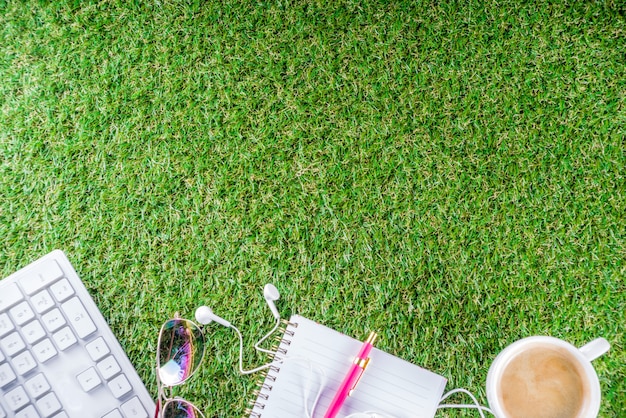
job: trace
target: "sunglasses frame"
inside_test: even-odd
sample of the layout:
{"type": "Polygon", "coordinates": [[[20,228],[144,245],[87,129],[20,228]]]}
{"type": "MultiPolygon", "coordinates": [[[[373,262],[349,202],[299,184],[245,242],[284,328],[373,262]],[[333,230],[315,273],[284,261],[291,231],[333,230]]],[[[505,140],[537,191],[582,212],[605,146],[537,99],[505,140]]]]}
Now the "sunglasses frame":
{"type": "Polygon", "coordinates": [[[206,349],[203,343],[202,348],[202,352],[197,364],[190,374],[176,384],[169,385],[162,382],[159,372],[160,366],[160,351],[163,334],[166,325],[171,321],[182,321],[196,328],[199,332],[204,343],[205,339],[203,328],[194,322],[190,320],[180,317],[177,311],[173,318],[166,320],[161,327],[158,336],[156,358],[156,365],[155,369],[157,382],[158,394],[156,405],[155,418],[166,418],[162,415],[166,410],[169,404],[176,402],[187,406],[193,408],[194,413],[198,414],[196,418],[205,418],[199,408],[192,403],[182,398],[173,396],[167,396],[166,391],[168,388],[171,392],[173,387],[181,385],[187,382],[196,372],[203,361],[206,349]]]}

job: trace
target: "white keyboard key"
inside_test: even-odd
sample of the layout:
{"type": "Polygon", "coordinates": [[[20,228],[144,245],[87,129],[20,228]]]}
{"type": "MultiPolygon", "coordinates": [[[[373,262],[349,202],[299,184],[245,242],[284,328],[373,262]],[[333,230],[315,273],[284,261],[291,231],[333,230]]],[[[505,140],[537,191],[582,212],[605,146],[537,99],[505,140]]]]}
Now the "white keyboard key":
{"type": "Polygon", "coordinates": [[[6,313],[2,313],[1,315],[0,313],[0,337],[4,336],[5,335],[14,329],[14,325],[12,321],[6,313]]]}
{"type": "Polygon", "coordinates": [[[50,339],[47,338],[42,341],[34,346],[33,347],[33,352],[35,356],[40,363],[44,363],[57,355],[57,351],[52,343],[50,339]]]}
{"type": "Polygon", "coordinates": [[[26,391],[32,399],[36,399],[40,397],[51,389],[50,385],[47,380],[44,374],[40,373],[30,379],[26,382],[24,386],[26,391]]]}
{"type": "Polygon", "coordinates": [[[58,399],[54,393],[50,392],[42,398],[36,402],[37,407],[42,414],[44,418],[48,418],[61,409],[61,405],[58,399]]]}
{"type": "Polygon", "coordinates": [[[53,295],[58,302],[63,302],[75,293],[73,289],[67,279],[63,279],[58,282],[52,285],[50,289],[53,295]]]}
{"type": "Polygon", "coordinates": [[[111,352],[103,338],[99,337],[86,345],[86,349],[90,357],[94,361],[98,361],[111,352]]]}
{"type": "Polygon", "coordinates": [[[69,327],[64,327],[59,331],[53,334],[53,338],[56,344],[60,351],[63,351],[72,346],[77,342],[76,338],[69,327]]]}
{"type": "Polygon", "coordinates": [[[42,320],[45,327],[49,332],[53,332],[59,329],[66,324],[65,319],[59,309],[55,308],[42,316],[42,320]]]}
{"type": "Polygon", "coordinates": [[[0,311],[4,311],[23,299],[23,296],[17,285],[14,283],[7,284],[9,285],[0,286],[0,311]]]}
{"type": "Polygon", "coordinates": [[[35,320],[22,327],[22,333],[24,337],[29,344],[33,344],[46,336],[46,333],[41,324],[38,320],[35,320]]]}
{"type": "Polygon", "coordinates": [[[63,274],[62,270],[54,260],[47,260],[44,262],[38,263],[35,269],[31,270],[28,275],[21,277],[19,281],[26,293],[30,295],[52,283],[64,275],[63,274]]]}
{"type": "Polygon", "coordinates": [[[18,412],[15,416],[15,418],[40,418],[40,416],[32,405],[29,405],[28,407],[18,412]]]}
{"type": "Polygon", "coordinates": [[[19,386],[4,394],[4,398],[5,402],[10,409],[14,412],[18,410],[23,407],[29,403],[29,399],[27,395],[22,386],[19,386]]]}
{"type": "Polygon", "coordinates": [[[95,368],[91,367],[78,375],[77,379],[80,385],[85,392],[88,392],[100,385],[102,382],[95,368]]]}
{"type": "Polygon", "coordinates": [[[4,364],[0,364],[0,388],[1,388],[11,383],[16,380],[17,377],[8,363],[2,363],[4,364]]]}
{"type": "Polygon", "coordinates": [[[12,358],[11,362],[15,370],[18,374],[22,376],[35,368],[37,364],[31,353],[29,351],[25,351],[12,358]]]}
{"type": "Polygon", "coordinates": [[[13,332],[5,337],[0,341],[0,345],[4,350],[4,351],[8,356],[12,356],[16,354],[26,347],[24,342],[21,337],[17,332],[13,332]]]}
{"type": "Polygon", "coordinates": [[[80,338],[84,338],[96,331],[96,327],[82,304],[76,296],[68,301],[62,304],[62,310],[67,316],[70,323],[80,338]]]}
{"type": "Polygon", "coordinates": [[[6,411],[4,411],[4,410],[0,405],[0,418],[6,418],[7,414],[6,416],[6,411]]]}
{"type": "Polygon", "coordinates": [[[126,418],[149,418],[148,414],[145,410],[139,399],[137,397],[133,397],[128,401],[121,406],[123,412],[126,418]]]}
{"type": "Polygon", "coordinates": [[[44,289],[31,297],[31,302],[35,310],[38,314],[42,314],[56,305],[52,298],[49,292],[44,289]]]}
{"type": "Polygon", "coordinates": [[[109,388],[115,397],[119,399],[132,390],[132,388],[125,375],[124,374],[120,374],[108,383],[109,388]]]}
{"type": "Polygon", "coordinates": [[[34,312],[28,303],[24,301],[10,309],[10,313],[12,317],[17,325],[22,325],[27,322],[34,318],[35,314],[34,312]]]}
{"type": "Polygon", "coordinates": [[[120,412],[118,409],[116,409],[112,411],[103,416],[102,418],[124,418],[124,417],[120,412]]]}
{"type": "Polygon", "coordinates": [[[69,417],[66,412],[61,411],[63,412],[61,412],[56,415],[55,414],[53,418],[69,418],[69,417]]]}
{"type": "Polygon", "coordinates": [[[108,380],[115,375],[121,370],[119,365],[113,356],[109,356],[97,364],[97,367],[104,379],[108,380]]]}

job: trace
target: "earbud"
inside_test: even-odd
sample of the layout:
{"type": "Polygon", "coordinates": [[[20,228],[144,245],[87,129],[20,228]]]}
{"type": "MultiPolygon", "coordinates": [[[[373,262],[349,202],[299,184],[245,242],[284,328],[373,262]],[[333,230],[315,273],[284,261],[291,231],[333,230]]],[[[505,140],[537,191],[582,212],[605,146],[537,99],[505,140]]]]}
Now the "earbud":
{"type": "Polygon", "coordinates": [[[264,288],[264,297],[274,317],[278,320],[280,316],[274,302],[280,298],[280,294],[276,287],[272,284],[266,284],[264,288]]]}
{"type": "Polygon", "coordinates": [[[213,321],[224,326],[229,328],[232,326],[231,323],[220,317],[214,314],[210,308],[206,306],[202,306],[196,309],[195,315],[196,321],[204,325],[208,324],[213,321]]]}

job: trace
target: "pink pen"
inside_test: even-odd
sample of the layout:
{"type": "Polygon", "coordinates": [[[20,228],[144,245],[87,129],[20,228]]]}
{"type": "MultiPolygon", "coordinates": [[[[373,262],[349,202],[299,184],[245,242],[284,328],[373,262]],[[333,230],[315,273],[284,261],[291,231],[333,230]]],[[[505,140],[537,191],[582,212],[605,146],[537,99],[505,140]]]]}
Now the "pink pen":
{"type": "Polygon", "coordinates": [[[341,384],[324,417],[325,418],[332,418],[336,417],[347,397],[351,395],[370,360],[368,356],[377,337],[376,332],[371,332],[369,336],[365,341],[350,367],[349,371],[341,384]]]}

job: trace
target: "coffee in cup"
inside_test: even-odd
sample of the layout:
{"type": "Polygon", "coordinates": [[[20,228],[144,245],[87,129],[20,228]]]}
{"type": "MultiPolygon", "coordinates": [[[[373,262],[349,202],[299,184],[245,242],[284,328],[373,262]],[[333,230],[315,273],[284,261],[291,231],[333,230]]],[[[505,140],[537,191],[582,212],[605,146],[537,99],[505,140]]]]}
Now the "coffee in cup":
{"type": "Polygon", "coordinates": [[[597,416],[600,403],[600,390],[598,378],[590,362],[608,350],[608,342],[604,339],[597,339],[579,349],[564,341],[551,337],[529,337],[512,344],[499,354],[490,368],[487,380],[487,395],[491,409],[498,418],[585,418],[597,416]]]}

